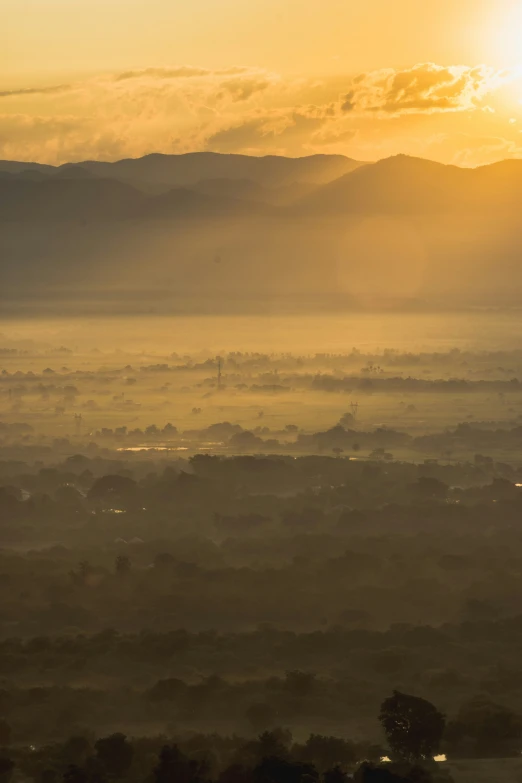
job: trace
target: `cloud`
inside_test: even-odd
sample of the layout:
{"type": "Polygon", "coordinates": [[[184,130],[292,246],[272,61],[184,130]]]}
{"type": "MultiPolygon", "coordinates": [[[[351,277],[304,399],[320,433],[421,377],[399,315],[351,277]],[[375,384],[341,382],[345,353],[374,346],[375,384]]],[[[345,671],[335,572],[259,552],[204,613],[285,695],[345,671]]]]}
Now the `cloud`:
{"type": "Polygon", "coordinates": [[[221,152],[239,151],[244,153],[259,154],[266,152],[295,155],[306,153],[311,136],[328,121],[327,110],[321,107],[300,107],[286,111],[274,111],[252,117],[211,134],[206,141],[206,149],[221,152]]]}
{"type": "Polygon", "coordinates": [[[154,67],[123,72],[114,76],[115,81],[122,81],[134,79],[179,79],[203,77],[216,76],[232,76],[244,73],[248,73],[252,70],[245,66],[237,66],[225,69],[217,70],[213,70],[190,66],[180,66],[173,68],[168,68],[154,67]]]}
{"type": "Polygon", "coordinates": [[[400,70],[386,69],[350,76],[285,78],[264,68],[240,65],[215,70],[188,64],[145,68],[101,74],[74,83],[4,90],[0,126],[0,157],[54,163],[90,158],[107,159],[142,156],[151,152],[187,152],[207,149],[222,152],[297,155],[334,152],[362,159],[373,159],[400,152],[429,155],[429,144],[434,144],[435,155],[448,162],[456,159],[458,142],[463,145],[462,163],[517,153],[519,138],[501,140],[518,132],[508,121],[514,110],[504,99],[513,89],[500,90],[516,75],[484,67],[447,66],[425,63],[400,70]],[[468,144],[460,132],[483,140],[480,145],[468,144]],[[438,144],[432,140],[444,137],[450,140],[438,144]]]}
{"type": "Polygon", "coordinates": [[[522,157],[522,142],[500,136],[492,136],[472,135],[468,133],[456,133],[452,134],[441,134],[431,139],[428,148],[428,154],[450,161],[456,165],[469,167],[470,166],[486,165],[497,161],[501,159],[522,157]]]}
{"type": "Polygon", "coordinates": [[[482,66],[475,67],[457,66],[444,67],[431,63],[423,63],[401,71],[387,69],[363,74],[353,79],[350,90],[340,98],[340,113],[356,111],[389,114],[450,112],[472,110],[478,108],[482,100],[492,91],[500,86],[507,77],[507,73],[482,66]]]}
{"type": "Polygon", "coordinates": [[[341,102],[341,112],[344,113],[351,112],[356,108],[356,104],[355,100],[356,94],[354,90],[351,90],[343,96],[341,102]]]}
{"type": "Polygon", "coordinates": [[[73,115],[54,116],[50,117],[24,114],[0,114],[0,158],[11,160],[25,160],[55,164],[70,160],[83,160],[90,158],[113,159],[119,157],[121,153],[126,151],[126,138],[118,134],[118,129],[101,127],[97,123],[87,118],[79,118],[73,115]]]}
{"type": "Polygon", "coordinates": [[[233,100],[238,101],[243,101],[247,100],[256,93],[267,89],[272,84],[268,79],[254,78],[251,79],[239,78],[223,82],[222,88],[232,96],[233,100]]]}
{"type": "Polygon", "coordinates": [[[333,147],[351,141],[357,136],[358,132],[357,130],[352,128],[344,129],[336,125],[332,128],[329,127],[323,128],[312,135],[311,142],[312,146],[326,146],[333,147]]]}
{"type": "Polygon", "coordinates": [[[61,84],[57,85],[44,87],[37,87],[23,88],[0,91],[0,98],[39,95],[57,94],[65,92],[71,89],[71,84],[61,84]]]}

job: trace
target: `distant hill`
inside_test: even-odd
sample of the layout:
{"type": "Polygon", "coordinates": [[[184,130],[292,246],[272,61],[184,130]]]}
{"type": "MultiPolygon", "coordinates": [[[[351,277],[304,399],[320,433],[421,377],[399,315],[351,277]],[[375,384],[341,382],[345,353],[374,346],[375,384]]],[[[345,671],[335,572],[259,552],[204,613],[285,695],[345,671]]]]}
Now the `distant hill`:
{"type": "Polygon", "coordinates": [[[26,301],[29,311],[45,301],[101,303],[135,295],[142,306],[159,307],[158,301],[148,301],[143,291],[156,287],[166,311],[171,307],[205,313],[216,307],[233,310],[303,308],[329,309],[341,301],[367,306],[411,302],[433,307],[490,306],[518,306],[522,298],[522,228],[518,212],[522,196],[522,160],[508,160],[473,170],[401,155],[364,166],[339,156],[315,156],[299,159],[198,154],[183,156],[154,156],[111,164],[87,162],[40,169],[36,163],[0,162],[0,303],[16,310],[17,302],[26,301]]]}
{"type": "Polygon", "coordinates": [[[129,216],[137,211],[146,198],[137,190],[115,180],[58,178],[54,176],[38,182],[21,179],[0,179],[0,219],[22,221],[117,219],[129,216]]]}
{"type": "MultiPolygon", "coordinates": [[[[96,177],[96,175],[88,169],[77,164],[66,164],[66,165],[58,167],[49,174],[47,175],[60,179],[91,179],[96,177]]],[[[20,176],[26,173],[25,171],[20,176]]]]}
{"type": "Polygon", "coordinates": [[[50,165],[31,162],[10,161],[6,160],[0,160],[0,172],[3,171],[15,174],[25,171],[29,169],[33,170],[37,170],[44,173],[46,172],[51,173],[56,170],[56,167],[50,165]]]}
{"type": "Polygon", "coordinates": [[[310,179],[329,176],[335,168],[350,168],[354,161],[333,156],[316,156],[298,159],[272,157],[262,158],[197,153],[183,156],[152,155],[141,159],[108,163],[88,162],[57,167],[35,168],[31,162],[25,170],[20,163],[0,162],[0,220],[69,219],[213,218],[271,213],[279,208],[281,218],[363,215],[430,215],[470,213],[514,213],[522,197],[522,160],[510,160],[474,169],[460,168],[402,155],[359,166],[326,184],[312,184],[310,179]],[[209,170],[227,170],[227,177],[196,177],[209,170]],[[196,179],[192,184],[169,186],[169,180],[196,179]],[[249,169],[256,178],[238,176],[249,169]]]}
{"type": "Polygon", "coordinates": [[[277,187],[270,187],[264,186],[252,180],[244,179],[233,179],[220,178],[216,179],[204,179],[191,186],[191,190],[218,198],[232,198],[251,201],[279,206],[290,204],[312,193],[318,186],[308,183],[302,183],[298,182],[277,187]]]}
{"type": "Polygon", "coordinates": [[[69,163],[56,167],[28,162],[0,161],[0,172],[5,171],[16,174],[30,169],[57,176],[62,172],[68,176],[84,177],[86,172],[98,177],[123,180],[134,184],[142,183],[147,186],[156,185],[163,189],[192,186],[201,181],[210,179],[249,180],[268,187],[277,187],[300,182],[314,184],[325,184],[357,168],[362,163],[340,155],[319,155],[297,158],[278,156],[257,157],[207,152],[198,152],[179,155],[151,154],[143,157],[112,162],[88,161],[69,163]]]}
{"type": "Polygon", "coordinates": [[[160,195],[150,197],[140,205],[136,213],[136,217],[159,219],[164,218],[201,218],[231,217],[242,215],[269,214],[270,210],[268,205],[245,199],[236,198],[224,195],[214,196],[183,188],[177,188],[160,195]]]}
{"type": "Polygon", "coordinates": [[[250,179],[260,184],[274,187],[299,182],[308,182],[316,184],[325,184],[357,168],[360,163],[344,156],[330,155],[317,155],[300,158],[290,158],[279,156],[256,157],[241,155],[227,155],[209,152],[200,152],[181,155],[152,154],[138,159],[128,159],[111,163],[91,161],[80,162],[81,167],[87,169],[96,174],[107,177],[152,183],[168,184],[172,187],[186,187],[195,184],[203,179],[250,179]]]}
{"type": "Polygon", "coordinates": [[[118,180],[91,177],[88,173],[78,179],[69,168],[62,176],[54,175],[41,181],[33,181],[5,172],[0,172],[0,220],[23,222],[50,220],[55,221],[77,221],[146,220],[203,219],[268,214],[274,209],[269,205],[227,196],[213,196],[182,188],[173,189],[160,195],[148,196],[137,189],[118,180]]]}
{"type": "Polygon", "coordinates": [[[380,213],[384,214],[411,213],[433,213],[466,210],[503,210],[515,208],[522,194],[522,160],[508,160],[488,166],[473,169],[441,164],[423,159],[400,155],[363,166],[316,190],[299,202],[298,208],[310,214],[380,213]]]}

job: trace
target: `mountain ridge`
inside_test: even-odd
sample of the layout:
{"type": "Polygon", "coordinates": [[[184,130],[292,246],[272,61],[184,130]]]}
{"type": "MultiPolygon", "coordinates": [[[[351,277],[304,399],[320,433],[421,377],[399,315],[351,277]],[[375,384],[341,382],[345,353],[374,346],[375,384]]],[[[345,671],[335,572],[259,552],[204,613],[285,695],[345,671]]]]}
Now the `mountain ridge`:
{"type": "Polygon", "coordinates": [[[55,167],[44,164],[25,163],[18,161],[0,161],[0,171],[19,173],[28,168],[37,169],[43,172],[56,175],[73,167],[95,175],[113,178],[174,187],[184,187],[195,184],[202,179],[228,178],[233,179],[251,179],[261,184],[270,186],[287,185],[300,180],[322,185],[358,167],[362,163],[341,155],[316,155],[293,158],[272,155],[260,157],[244,155],[207,152],[198,152],[175,155],[155,153],[136,158],[127,158],[111,162],[90,160],[70,162],[55,167]]]}
{"type": "MultiPolygon", "coordinates": [[[[341,295],[344,301],[372,302],[405,299],[445,304],[519,302],[522,295],[522,230],[517,209],[522,195],[522,160],[514,159],[471,170],[404,155],[361,166],[327,183],[310,185],[312,192],[288,205],[268,203],[290,187],[298,196],[302,185],[281,185],[281,172],[267,185],[238,175],[223,179],[208,177],[188,187],[161,184],[144,188],[122,178],[91,176],[78,164],[51,169],[52,175],[12,171],[0,178],[0,301],[35,301],[40,297],[66,301],[92,297],[93,303],[134,290],[138,296],[154,282],[164,299],[189,302],[204,311],[208,302],[219,300],[224,308],[248,307],[248,302],[301,302],[317,301],[317,308],[341,295]]],[[[230,159],[218,157],[221,166],[230,159]]]]}
{"type": "MultiPolygon", "coordinates": [[[[158,180],[143,178],[134,170],[134,177],[117,176],[120,170],[109,167],[119,164],[99,164],[104,168],[94,171],[83,164],[66,164],[43,171],[28,163],[28,169],[20,168],[20,162],[0,162],[0,220],[54,217],[64,219],[75,217],[79,219],[198,217],[198,206],[202,217],[277,213],[284,217],[314,217],[371,214],[425,214],[481,212],[513,212],[522,196],[522,159],[509,159],[473,169],[444,164],[418,157],[399,155],[360,165],[326,183],[292,179],[288,172],[259,172],[265,161],[285,166],[292,161],[302,161],[309,174],[318,165],[336,166],[339,159],[314,156],[298,159],[269,156],[262,158],[222,155],[215,153],[189,153],[188,156],[150,156],[133,160],[146,167],[148,158],[154,157],[156,166],[167,160],[176,168],[182,158],[184,167],[195,155],[199,166],[202,161],[217,160],[220,168],[232,161],[258,168],[257,178],[239,176],[242,172],[237,167],[225,177],[205,176],[188,184],[171,184],[171,180],[186,179],[186,173],[178,172],[169,179],[168,172],[155,170],[158,180]]],[[[192,176],[206,173],[198,168],[192,176]]],[[[326,169],[322,168],[320,178],[325,176],[326,169]]]]}

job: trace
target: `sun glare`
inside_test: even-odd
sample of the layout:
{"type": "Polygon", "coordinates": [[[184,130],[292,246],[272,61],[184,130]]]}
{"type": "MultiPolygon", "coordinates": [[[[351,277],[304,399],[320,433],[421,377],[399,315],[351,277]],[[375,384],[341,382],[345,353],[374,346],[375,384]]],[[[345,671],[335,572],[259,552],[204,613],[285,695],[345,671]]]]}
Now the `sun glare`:
{"type": "Polygon", "coordinates": [[[515,65],[522,64],[522,2],[518,1],[511,4],[507,10],[501,13],[500,18],[491,20],[491,35],[494,40],[494,47],[503,63],[515,65]]]}

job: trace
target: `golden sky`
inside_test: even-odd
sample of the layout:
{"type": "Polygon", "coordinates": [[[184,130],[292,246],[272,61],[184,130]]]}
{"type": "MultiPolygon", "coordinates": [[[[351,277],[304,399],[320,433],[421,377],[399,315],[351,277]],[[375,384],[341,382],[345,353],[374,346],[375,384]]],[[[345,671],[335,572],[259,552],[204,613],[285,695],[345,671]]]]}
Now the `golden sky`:
{"type": "Polygon", "coordinates": [[[522,157],[522,0],[183,0],[0,0],[0,158],[57,163],[88,158],[113,159],[150,153],[208,150],[254,154],[288,154],[339,153],[368,161],[401,152],[464,165],[477,165],[508,157],[522,157]]]}

